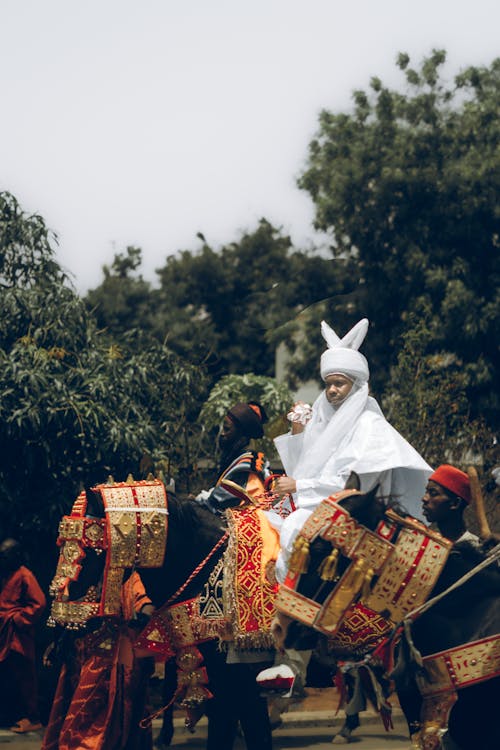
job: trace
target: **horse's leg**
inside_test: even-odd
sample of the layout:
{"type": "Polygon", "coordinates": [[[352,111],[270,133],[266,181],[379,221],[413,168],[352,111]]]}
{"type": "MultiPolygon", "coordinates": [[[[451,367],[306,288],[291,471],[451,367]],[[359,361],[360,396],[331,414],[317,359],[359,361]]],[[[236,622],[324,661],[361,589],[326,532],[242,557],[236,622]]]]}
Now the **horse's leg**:
{"type": "Polygon", "coordinates": [[[245,740],[247,750],[271,750],[272,746],[271,724],[268,711],[267,700],[260,695],[256,676],[262,668],[268,667],[270,663],[246,664],[242,663],[228,665],[228,669],[232,671],[233,679],[239,694],[239,717],[245,740]]]}
{"type": "MultiPolygon", "coordinates": [[[[175,659],[171,659],[165,663],[165,671],[162,688],[162,697],[163,705],[168,705],[172,699],[177,688],[177,669],[175,659]]],[[[174,708],[172,703],[163,713],[162,718],[162,726],[159,735],[153,744],[160,750],[170,746],[174,732],[173,717],[174,708]]]]}
{"type": "Polygon", "coordinates": [[[354,730],[360,726],[359,711],[366,709],[366,699],[362,690],[358,670],[353,669],[343,675],[347,695],[346,696],[347,701],[344,707],[345,717],[344,722],[340,730],[332,739],[332,743],[337,744],[343,744],[351,742],[351,735],[354,730]]]}
{"type": "Polygon", "coordinates": [[[403,684],[396,681],[396,691],[399,703],[408,725],[408,729],[410,738],[418,739],[421,728],[421,719],[422,697],[415,681],[413,680],[408,680],[403,684]]]}

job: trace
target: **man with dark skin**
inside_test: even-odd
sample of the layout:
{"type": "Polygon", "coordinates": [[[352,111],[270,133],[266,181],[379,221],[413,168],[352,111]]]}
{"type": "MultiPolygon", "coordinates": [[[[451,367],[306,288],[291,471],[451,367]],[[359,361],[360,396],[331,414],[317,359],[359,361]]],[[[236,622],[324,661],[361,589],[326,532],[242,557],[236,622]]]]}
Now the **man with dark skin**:
{"type": "Polygon", "coordinates": [[[467,541],[474,543],[478,541],[478,537],[467,531],[463,516],[465,510],[471,499],[470,481],[466,473],[450,465],[442,464],[429,477],[424,496],[422,500],[423,508],[423,514],[428,522],[436,525],[441,534],[454,542],[461,541],[467,541]]]}
{"type": "MultiPolygon", "coordinates": [[[[470,479],[466,473],[451,465],[441,464],[429,477],[422,500],[423,508],[423,514],[429,523],[435,525],[441,534],[455,543],[467,542],[475,546],[479,544],[479,538],[467,530],[463,516],[465,510],[471,499],[470,479]]],[[[418,741],[420,726],[420,713],[422,702],[422,697],[415,682],[411,682],[403,689],[398,687],[398,697],[408,723],[410,735],[412,739],[412,747],[419,747],[418,741]]]]}
{"type": "Polygon", "coordinates": [[[11,731],[21,734],[41,729],[38,711],[35,642],[35,626],[42,616],[46,605],[45,596],[33,572],[24,565],[24,557],[21,544],[16,540],[10,538],[2,541],[0,546],[0,708],[13,723],[11,731]]]}
{"type": "MultiPolygon", "coordinates": [[[[208,641],[202,648],[205,663],[211,676],[209,688],[215,697],[207,702],[208,729],[207,750],[227,750],[232,747],[236,737],[238,722],[241,726],[247,750],[272,750],[272,737],[266,699],[261,696],[256,680],[257,675],[265,666],[270,666],[272,657],[271,652],[252,650],[223,653],[215,641],[208,641]]],[[[229,508],[251,504],[265,493],[266,468],[263,454],[250,449],[250,440],[263,437],[263,427],[266,417],[263,407],[256,402],[238,403],[229,409],[224,419],[218,441],[221,455],[217,485],[197,499],[214,514],[222,515],[229,508]]]]}

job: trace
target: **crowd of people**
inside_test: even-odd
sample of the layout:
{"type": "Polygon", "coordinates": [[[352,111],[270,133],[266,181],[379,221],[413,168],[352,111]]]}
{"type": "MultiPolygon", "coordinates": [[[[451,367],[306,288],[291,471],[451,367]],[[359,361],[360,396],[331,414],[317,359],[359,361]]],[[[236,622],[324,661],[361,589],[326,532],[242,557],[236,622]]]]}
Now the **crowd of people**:
{"type": "MultiPolygon", "coordinates": [[[[266,514],[271,532],[279,539],[280,551],[276,566],[277,581],[283,582],[295,538],[309,516],[324,498],[342,489],[353,470],[358,475],[363,493],[374,488],[380,497],[394,499],[408,514],[432,524],[451,541],[479,541],[466,529],[463,513],[471,499],[468,474],[445,463],[433,470],[419,453],[388,423],[375,399],[369,395],[369,366],[359,349],[368,329],[368,321],[362,320],[341,339],[325,322],[321,327],[327,346],[320,359],[320,373],[325,387],[311,407],[299,401],[289,412],[290,431],[275,440],[284,473],[275,481],[274,490],[287,505],[287,514],[269,509],[266,514]]],[[[35,651],[35,628],[46,612],[46,598],[34,574],[24,563],[20,543],[6,538],[0,545],[0,724],[19,734],[42,729],[38,708],[35,651]]],[[[268,706],[256,680],[258,673],[274,664],[278,672],[282,657],[270,651],[220,651],[216,647],[206,652],[206,660],[229,662],[228,669],[211,671],[220,677],[208,686],[214,696],[207,704],[209,727],[207,750],[231,750],[239,726],[243,732],[248,750],[271,750],[272,738],[268,706]]],[[[267,417],[264,408],[255,401],[235,404],[227,411],[219,438],[220,456],[219,474],[215,487],[201,493],[195,500],[214,514],[223,516],[227,508],[256,503],[264,496],[270,469],[264,455],[251,447],[251,441],[262,438],[267,417]]],[[[108,669],[108,677],[120,659],[133,670],[132,641],[123,629],[112,646],[115,662],[103,651],[102,663],[86,663],[84,651],[66,655],[44,742],[44,750],[71,749],[71,737],[91,729],[89,724],[100,725],[92,748],[106,750],[122,747],[113,735],[113,710],[134,712],[131,700],[119,707],[96,705],[86,716],[87,726],[78,715],[78,700],[72,702],[77,682],[91,681],[108,669]],[[98,719],[99,710],[107,715],[98,719]]],[[[134,612],[148,612],[149,601],[136,573],[125,591],[124,619],[131,619],[134,612]]],[[[288,654],[295,676],[305,685],[309,651],[304,655],[288,654]]],[[[168,747],[173,732],[165,724],[157,747],[168,747]]],[[[153,669],[146,669],[137,679],[147,680],[153,669]]],[[[120,695],[118,688],[111,697],[115,702],[120,695]]]]}

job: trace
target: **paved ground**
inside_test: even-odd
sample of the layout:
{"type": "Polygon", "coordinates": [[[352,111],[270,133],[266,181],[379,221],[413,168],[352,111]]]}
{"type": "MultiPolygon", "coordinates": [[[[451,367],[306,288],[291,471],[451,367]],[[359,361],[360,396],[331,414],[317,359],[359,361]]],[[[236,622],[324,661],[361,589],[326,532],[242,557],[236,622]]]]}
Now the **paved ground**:
{"type": "MultiPolygon", "coordinates": [[[[314,726],[286,728],[276,730],[273,734],[273,750],[332,750],[336,747],[344,747],[332,744],[332,739],[335,729],[318,723],[314,726]]],[[[395,722],[395,728],[387,734],[380,723],[364,723],[355,733],[349,747],[361,750],[409,750],[409,742],[406,732],[406,725],[399,717],[395,722]]],[[[171,747],[189,750],[205,750],[206,732],[206,722],[198,726],[195,734],[190,734],[177,726],[171,747]]],[[[41,743],[41,735],[35,733],[19,738],[11,735],[7,737],[1,731],[0,736],[0,747],[4,747],[8,750],[39,750],[41,743]]],[[[237,739],[233,750],[245,750],[245,745],[243,739],[237,739]]],[[[156,727],[155,734],[159,731],[156,727]]]]}
{"type": "MultiPolygon", "coordinates": [[[[320,690],[308,688],[306,698],[293,706],[289,712],[283,715],[283,726],[273,732],[273,750],[333,750],[332,737],[341,727],[344,718],[341,712],[335,718],[335,712],[338,700],[336,692],[333,688],[320,690]]],[[[398,705],[393,700],[394,710],[394,729],[387,733],[384,729],[378,715],[372,711],[362,712],[361,717],[361,727],[355,731],[351,747],[361,750],[408,750],[409,742],[405,723],[398,705]]],[[[206,735],[206,718],[200,721],[194,734],[190,734],[184,729],[182,712],[176,712],[174,721],[175,731],[172,747],[186,748],[186,750],[204,750],[206,735]]],[[[42,732],[20,736],[6,730],[0,730],[0,745],[9,750],[39,750],[42,738],[42,732]]],[[[245,746],[243,740],[238,739],[233,750],[244,750],[245,746]]],[[[161,722],[156,720],[153,724],[154,736],[158,734],[161,722]]]]}

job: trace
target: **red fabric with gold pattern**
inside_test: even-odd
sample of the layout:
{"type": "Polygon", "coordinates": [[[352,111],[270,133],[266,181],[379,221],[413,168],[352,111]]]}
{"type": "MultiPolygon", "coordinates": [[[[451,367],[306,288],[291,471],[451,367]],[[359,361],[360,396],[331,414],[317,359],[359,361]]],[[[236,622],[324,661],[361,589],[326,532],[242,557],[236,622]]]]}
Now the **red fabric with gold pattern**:
{"type": "Polygon", "coordinates": [[[266,518],[262,512],[256,509],[227,509],[230,536],[225,559],[224,590],[224,611],[232,614],[233,635],[232,639],[237,647],[246,648],[260,648],[271,647],[273,643],[270,630],[275,611],[276,584],[268,579],[269,564],[277,559],[279,544],[276,532],[270,527],[266,518]]]}
{"type": "Polygon", "coordinates": [[[339,658],[344,650],[347,657],[352,658],[357,655],[363,656],[381,644],[385,637],[391,630],[392,626],[387,620],[360,602],[356,602],[348,611],[334,637],[329,640],[329,647],[335,650],[339,658]]]}
{"type": "Polygon", "coordinates": [[[150,730],[138,728],[144,707],[139,697],[145,697],[148,676],[141,668],[140,661],[133,661],[131,635],[127,628],[108,623],[98,633],[87,635],[76,640],[74,654],[63,666],[41,750],[73,750],[84,747],[89,750],[118,750],[123,747],[124,738],[131,737],[131,732],[150,736],[150,730]]]}

